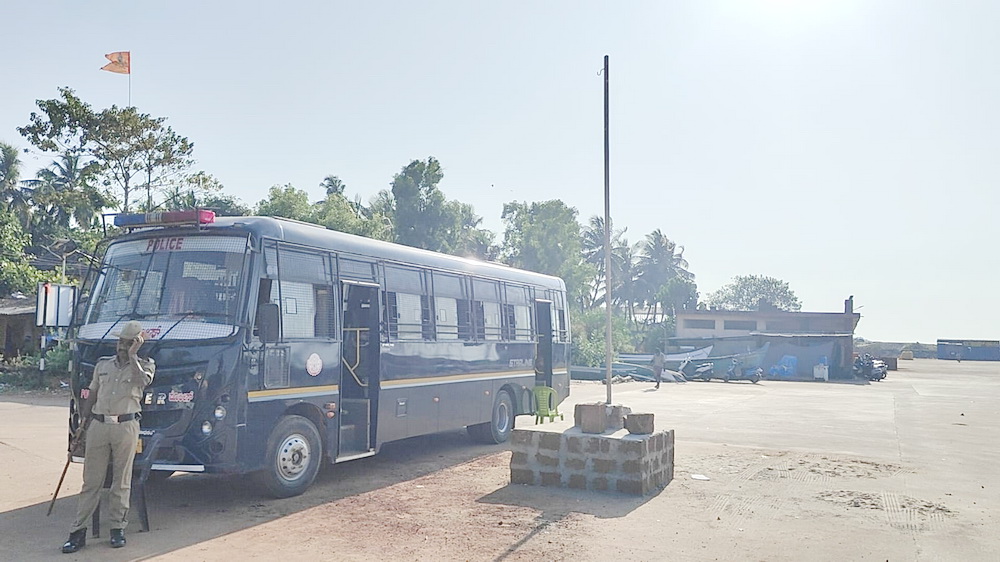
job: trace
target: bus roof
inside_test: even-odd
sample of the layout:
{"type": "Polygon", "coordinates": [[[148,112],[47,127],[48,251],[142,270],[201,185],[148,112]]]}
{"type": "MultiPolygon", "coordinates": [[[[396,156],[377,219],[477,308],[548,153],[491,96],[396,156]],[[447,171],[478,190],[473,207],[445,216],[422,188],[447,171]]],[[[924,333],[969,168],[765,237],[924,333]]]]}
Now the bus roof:
{"type": "MultiPolygon", "coordinates": [[[[420,265],[434,268],[540,285],[552,289],[566,290],[563,280],[557,277],[515,268],[502,264],[455,256],[359,236],[329,229],[321,226],[283,218],[252,216],[236,216],[232,217],[216,217],[214,223],[201,225],[200,232],[221,231],[244,231],[260,237],[274,239],[305,246],[319,248],[340,253],[347,253],[400,263],[420,265]]],[[[147,237],[152,233],[161,232],[190,231],[190,227],[184,228],[163,227],[137,230],[134,237],[147,237]]]]}

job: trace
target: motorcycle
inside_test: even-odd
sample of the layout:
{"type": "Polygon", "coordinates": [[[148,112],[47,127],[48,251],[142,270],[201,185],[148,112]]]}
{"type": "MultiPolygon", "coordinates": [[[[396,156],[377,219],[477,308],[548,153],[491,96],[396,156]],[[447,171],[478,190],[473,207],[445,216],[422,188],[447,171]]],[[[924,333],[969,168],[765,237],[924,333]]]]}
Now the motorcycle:
{"type": "Polygon", "coordinates": [[[856,358],[853,365],[853,372],[855,377],[862,378],[872,381],[880,381],[887,376],[887,367],[884,361],[875,358],[870,354],[866,353],[856,358]]]}
{"type": "Polygon", "coordinates": [[[743,368],[742,361],[738,358],[733,358],[732,362],[727,370],[724,380],[727,382],[731,380],[748,380],[755,384],[761,380],[763,369],[759,367],[743,368]]]}
{"type": "Polygon", "coordinates": [[[696,365],[689,359],[684,359],[678,369],[687,380],[696,380],[709,381],[714,375],[714,364],[709,362],[696,365]]]}

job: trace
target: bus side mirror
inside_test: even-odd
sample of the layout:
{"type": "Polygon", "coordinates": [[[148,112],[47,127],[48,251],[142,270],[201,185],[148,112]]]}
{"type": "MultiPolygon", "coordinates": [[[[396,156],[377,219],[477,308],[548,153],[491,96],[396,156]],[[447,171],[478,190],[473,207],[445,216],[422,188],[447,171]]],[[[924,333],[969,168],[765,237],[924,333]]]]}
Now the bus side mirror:
{"type": "Polygon", "coordinates": [[[274,303],[264,303],[259,305],[257,318],[258,332],[261,341],[265,343],[271,343],[279,341],[280,313],[278,304],[274,303]]]}

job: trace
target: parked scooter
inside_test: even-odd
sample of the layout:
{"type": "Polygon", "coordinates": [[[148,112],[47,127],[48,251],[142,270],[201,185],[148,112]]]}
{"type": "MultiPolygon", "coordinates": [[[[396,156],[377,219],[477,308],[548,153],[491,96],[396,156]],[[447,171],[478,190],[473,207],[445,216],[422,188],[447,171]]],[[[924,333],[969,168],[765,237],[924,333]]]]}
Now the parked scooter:
{"type": "Polygon", "coordinates": [[[689,359],[684,359],[678,369],[684,376],[688,380],[696,380],[709,381],[714,375],[714,364],[710,362],[703,363],[697,365],[689,359]]]}
{"type": "Polygon", "coordinates": [[[763,369],[759,367],[744,368],[742,364],[742,360],[734,357],[731,364],[727,370],[725,380],[727,383],[731,380],[748,380],[755,384],[761,380],[763,369]]]}

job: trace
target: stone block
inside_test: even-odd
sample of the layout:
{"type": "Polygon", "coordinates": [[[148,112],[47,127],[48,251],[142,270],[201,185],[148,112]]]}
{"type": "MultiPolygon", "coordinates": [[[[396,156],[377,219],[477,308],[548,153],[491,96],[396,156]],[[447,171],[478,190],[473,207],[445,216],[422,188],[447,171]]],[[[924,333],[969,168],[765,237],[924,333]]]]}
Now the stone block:
{"type": "Polygon", "coordinates": [[[512,446],[529,446],[537,443],[538,432],[530,430],[520,429],[514,429],[511,436],[511,442],[512,446]]]}
{"type": "Polygon", "coordinates": [[[558,472],[540,472],[541,486],[561,486],[561,474],[558,472]]]}
{"type": "Polygon", "coordinates": [[[592,464],[593,472],[600,474],[607,474],[612,472],[615,470],[617,462],[615,460],[605,459],[593,459],[592,464]]]}
{"type": "Polygon", "coordinates": [[[624,418],[627,414],[631,413],[631,409],[622,405],[611,405],[606,407],[606,421],[605,430],[610,431],[616,431],[622,429],[624,426],[624,418]]]}
{"type": "Polygon", "coordinates": [[[576,426],[580,428],[583,433],[604,433],[606,424],[605,413],[606,404],[602,403],[592,403],[590,404],[576,404],[574,412],[574,421],[576,426]]]}
{"type": "Polygon", "coordinates": [[[511,467],[520,466],[526,465],[528,461],[527,453],[523,452],[519,452],[515,451],[512,454],[510,463],[511,467]]]}
{"type": "Polygon", "coordinates": [[[652,434],[654,431],[654,414],[650,413],[631,413],[624,416],[624,425],[626,430],[631,434],[652,434]]]}
{"type": "Polygon", "coordinates": [[[579,436],[565,436],[566,451],[573,454],[579,454],[583,452],[583,443],[584,438],[579,436]]]}
{"type": "Polygon", "coordinates": [[[562,438],[562,434],[556,433],[542,432],[539,438],[538,447],[541,450],[553,450],[557,451],[560,449],[560,445],[562,438]]]}
{"type": "Polygon", "coordinates": [[[580,489],[586,489],[587,483],[586,476],[582,474],[574,474],[570,475],[567,483],[567,487],[571,488],[580,489]]]}
{"type": "Polygon", "coordinates": [[[547,455],[540,452],[534,456],[534,460],[541,466],[546,467],[557,467],[559,464],[559,457],[547,455]]]}
{"type": "Polygon", "coordinates": [[[635,495],[643,495],[644,493],[643,485],[641,480],[623,479],[619,479],[616,484],[617,491],[628,494],[635,495]]]}
{"type": "Polygon", "coordinates": [[[517,469],[511,468],[511,484],[526,484],[531,485],[535,484],[535,475],[532,470],[524,469],[517,469]]]}
{"type": "Polygon", "coordinates": [[[638,458],[643,456],[646,445],[645,440],[624,439],[617,442],[619,454],[627,458],[638,458]]]}
{"type": "Polygon", "coordinates": [[[622,473],[626,475],[632,476],[644,473],[643,472],[643,463],[638,460],[627,460],[622,462],[622,473]]]}
{"type": "Polygon", "coordinates": [[[609,489],[608,480],[606,477],[596,477],[591,480],[590,485],[591,489],[599,491],[605,491],[609,489]]]}
{"type": "Polygon", "coordinates": [[[564,463],[565,468],[569,470],[580,471],[584,470],[586,467],[586,462],[585,458],[579,458],[575,457],[566,459],[564,463]]]}

